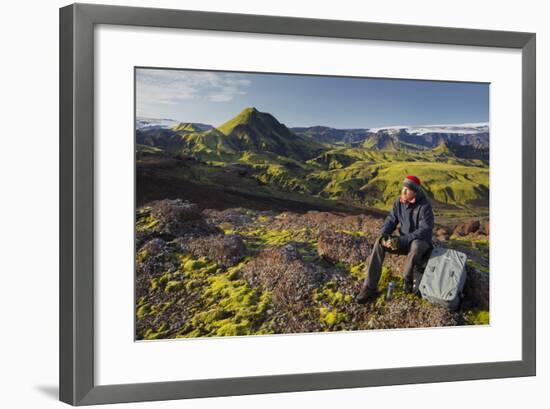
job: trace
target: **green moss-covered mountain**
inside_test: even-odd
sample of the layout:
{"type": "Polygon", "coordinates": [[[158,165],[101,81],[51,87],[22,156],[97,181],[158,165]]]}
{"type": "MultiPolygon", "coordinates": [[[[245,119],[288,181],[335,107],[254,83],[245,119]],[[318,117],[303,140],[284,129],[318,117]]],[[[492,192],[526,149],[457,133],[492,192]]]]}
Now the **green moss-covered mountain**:
{"type": "MultiPolygon", "coordinates": [[[[288,128],[269,113],[259,112],[255,107],[250,107],[243,110],[233,118],[218,126],[203,130],[191,123],[182,123],[167,130],[157,131],[157,140],[166,142],[152,142],[152,137],[138,139],[139,143],[162,147],[164,145],[171,154],[179,153],[183,155],[188,155],[200,160],[226,161],[237,160],[244,154],[264,154],[302,161],[309,159],[319,153],[324,149],[323,145],[311,139],[292,133],[288,128]]],[[[140,131],[140,136],[144,131],[140,131]]]]}
{"type": "Polygon", "coordinates": [[[276,155],[282,156],[299,160],[307,160],[324,149],[323,145],[318,143],[313,140],[292,133],[288,128],[269,113],[263,113],[252,107],[245,109],[235,117],[216,128],[225,135],[233,146],[240,152],[247,151],[260,153],[265,152],[270,152],[276,155]]]}

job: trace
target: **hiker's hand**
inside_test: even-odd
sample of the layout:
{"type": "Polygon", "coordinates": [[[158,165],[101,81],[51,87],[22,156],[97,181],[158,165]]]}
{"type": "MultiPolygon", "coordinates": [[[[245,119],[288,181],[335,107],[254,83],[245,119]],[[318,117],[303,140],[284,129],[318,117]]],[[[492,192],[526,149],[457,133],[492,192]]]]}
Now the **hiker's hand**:
{"type": "Polygon", "coordinates": [[[392,240],[391,236],[383,236],[381,239],[381,243],[383,247],[391,249],[392,247],[392,240]]]}
{"type": "Polygon", "coordinates": [[[395,236],[389,236],[391,237],[383,238],[382,239],[382,244],[383,246],[392,250],[397,250],[399,247],[399,238],[395,236]]]}
{"type": "Polygon", "coordinates": [[[393,250],[398,250],[399,248],[399,238],[394,236],[390,239],[390,248],[393,250]]]}

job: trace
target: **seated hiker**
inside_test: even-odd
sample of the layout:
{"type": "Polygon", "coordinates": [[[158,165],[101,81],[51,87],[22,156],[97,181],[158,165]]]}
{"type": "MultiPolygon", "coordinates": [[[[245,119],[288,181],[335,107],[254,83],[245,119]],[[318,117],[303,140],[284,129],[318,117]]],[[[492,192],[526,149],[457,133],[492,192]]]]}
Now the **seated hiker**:
{"type": "Polygon", "coordinates": [[[395,201],[392,209],[387,216],[375,242],[368,262],[367,275],[360,292],[356,298],[357,302],[363,304],[376,298],[377,288],[386,251],[397,254],[407,254],[403,274],[405,291],[410,293],[413,289],[413,266],[421,264],[425,256],[433,249],[432,232],[434,225],[434,216],[431,204],[421,186],[419,178],[408,174],[404,180],[400,196],[395,201]],[[399,236],[392,235],[399,221],[399,236]]]}

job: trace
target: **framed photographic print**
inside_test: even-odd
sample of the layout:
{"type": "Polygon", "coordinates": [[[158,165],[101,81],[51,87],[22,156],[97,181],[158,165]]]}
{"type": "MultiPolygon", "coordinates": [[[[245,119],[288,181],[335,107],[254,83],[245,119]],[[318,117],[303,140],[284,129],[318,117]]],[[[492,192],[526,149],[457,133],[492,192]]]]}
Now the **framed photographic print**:
{"type": "Polygon", "coordinates": [[[535,375],[535,33],[526,33],[177,10],[77,4],[60,9],[60,400],[80,405],[535,375]]]}

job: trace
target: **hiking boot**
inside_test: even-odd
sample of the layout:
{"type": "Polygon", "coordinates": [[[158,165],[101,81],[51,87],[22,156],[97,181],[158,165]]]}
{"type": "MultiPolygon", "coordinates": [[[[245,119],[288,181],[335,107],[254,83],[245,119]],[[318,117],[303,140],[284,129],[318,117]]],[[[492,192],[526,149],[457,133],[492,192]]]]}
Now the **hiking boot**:
{"type": "Polygon", "coordinates": [[[378,294],[377,290],[372,289],[367,287],[364,287],[356,297],[355,299],[357,303],[362,304],[372,301],[376,298],[378,294]]]}

